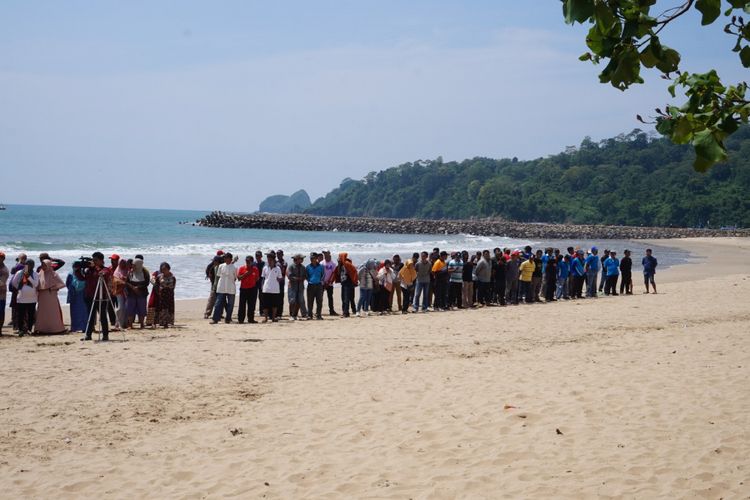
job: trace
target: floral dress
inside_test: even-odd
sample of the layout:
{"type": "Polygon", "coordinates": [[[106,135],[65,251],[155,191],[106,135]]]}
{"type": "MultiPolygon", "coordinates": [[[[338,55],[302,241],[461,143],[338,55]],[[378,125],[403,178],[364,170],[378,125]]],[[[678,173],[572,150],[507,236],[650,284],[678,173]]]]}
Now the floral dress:
{"type": "Polygon", "coordinates": [[[174,324],[174,311],[175,305],[174,298],[174,294],[176,283],[176,278],[172,273],[168,276],[163,274],[159,274],[156,280],[158,289],[158,300],[156,306],[156,322],[161,326],[167,327],[174,324]]]}

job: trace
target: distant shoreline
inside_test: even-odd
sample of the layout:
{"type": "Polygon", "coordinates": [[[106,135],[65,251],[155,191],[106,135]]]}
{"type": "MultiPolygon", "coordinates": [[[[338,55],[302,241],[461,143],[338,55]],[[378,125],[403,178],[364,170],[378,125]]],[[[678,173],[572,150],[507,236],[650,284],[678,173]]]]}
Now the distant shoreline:
{"type": "Polygon", "coordinates": [[[654,239],[708,237],[750,237],[750,229],[714,229],[589,225],[514,222],[496,219],[450,220],[418,219],[393,219],[360,217],[318,216],[302,214],[271,214],[265,213],[243,214],[215,211],[196,221],[196,225],[204,227],[311,231],[375,233],[396,234],[469,234],[479,236],[499,236],[512,238],[571,239],[654,239]]]}

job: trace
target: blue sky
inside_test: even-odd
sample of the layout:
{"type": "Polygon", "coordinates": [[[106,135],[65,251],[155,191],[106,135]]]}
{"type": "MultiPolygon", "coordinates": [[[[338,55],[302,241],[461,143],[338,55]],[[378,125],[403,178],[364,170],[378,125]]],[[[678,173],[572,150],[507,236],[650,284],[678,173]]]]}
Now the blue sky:
{"type": "MultiPolygon", "coordinates": [[[[648,115],[667,102],[664,82],[654,73],[646,72],[646,84],[623,93],[597,82],[598,68],[576,59],[585,49],[585,27],[564,25],[558,0],[432,1],[321,1],[279,2],[231,1],[4,1],[0,5],[0,165],[4,187],[0,203],[20,203],[198,209],[255,210],[264,197],[305,188],[314,199],[330,191],[345,177],[361,178],[368,172],[419,159],[460,160],[477,156],[533,158],[555,153],[587,136],[600,139],[639,127],[634,114],[648,115]],[[53,179],[53,189],[43,189],[43,199],[13,186],[39,186],[43,179],[53,179]],[[88,188],[83,179],[95,179],[101,189],[88,188]]],[[[662,39],[682,52],[686,70],[702,71],[716,66],[728,82],[747,78],[719,24],[702,29],[696,16],[682,18],[662,39]]],[[[665,8],[677,2],[659,1],[665,8]]]]}

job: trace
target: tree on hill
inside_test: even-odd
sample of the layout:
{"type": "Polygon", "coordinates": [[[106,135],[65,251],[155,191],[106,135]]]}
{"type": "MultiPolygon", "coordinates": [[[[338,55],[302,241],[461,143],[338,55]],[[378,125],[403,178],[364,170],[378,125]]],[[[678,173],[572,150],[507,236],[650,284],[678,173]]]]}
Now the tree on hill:
{"type": "Polygon", "coordinates": [[[368,174],[366,181],[346,180],[337,188],[315,202],[306,212],[314,214],[408,218],[442,218],[501,217],[512,220],[532,222],[559,222],[668,226],[733,226],[750,227],[750,126],[739,129],[725,144],[731,155],[728,161],[715,167],[707,174],[698,173],[691,167],[696,155],[689,147],[661,138],[655,138],[640,130],[597,142],[587,137],[578,147],[569,147],[562,153],[529,161],[506,159],[475,158],[457,162],[419,161],[368,174]]]}

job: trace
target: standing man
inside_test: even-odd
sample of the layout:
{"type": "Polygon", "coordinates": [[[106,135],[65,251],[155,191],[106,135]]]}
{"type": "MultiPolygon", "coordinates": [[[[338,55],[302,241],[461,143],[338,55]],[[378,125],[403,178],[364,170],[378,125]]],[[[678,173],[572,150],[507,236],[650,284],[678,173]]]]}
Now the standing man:
{"type": "Polygon", "coordinates": [[[255,309],[258,291],[258,284],[260,272],[254,262],[253,256],[247,255],[245,261],[245,265],[241,266],[237,272],[237,277],[240,282],[240,291],[238,317],[238,323],[243,324],[247,314],[249,323],[256,323],[255,316],[255,309]]]}
{"type": "Polygon", "coordinates": [[[207,302],[204,314],[204,319],[208,319],[212,315],[216,301],[216,287],[217,281],[216,276],[216,272],[219,266],[222,262],[222,256],[217,255],[212,258],[212,262],[207,265],[205,272],[205,277],[210,283],[210,293],[207,302]]]}
{"type": "Polygon", "coordinates": [[[463,268],[464,264],[461,252],[455,252],[448,264],[449,281],[448,308],[456,307],[459,308],[468,307],[468,305],[464,306],[462,302],[463,274],[463,268]]]}
{"type": "Polygon", "coordinates": [[[620,294],[632,295],[632,260],[630,256],[631,254],[630,250],[626,249],[624,252],[624,257],[621,259],[620,264],[621,281],[620,286],[620,294]]]}
{"type": "MultiPolygon", "coordinates": [[[[276,259],[277,265],[280,269],[282,278],[286,278],[287,272],[287,264],[284,258],[284,254],[283,250],[279,249],[276,253],[276,259]]],[[[280,318],[283,316],[284,304],[284,293],[285,281],[280,282],[279,302],[277,305],[276,318],[280,318]]]]}
{"type": "Polygon", "coordinates": [[[258,300],[258,309],[259,315],[263,315],[264,306],[263,303],[263,294],[262,292],[264,280],[263,275],[263,269],[265,266],[265,262],[263,259],[263,255],[262,251],[258,250],[255,253],[255,265],[258,270],[258,279],[256,283],[257,294],[258,300]]]}
{"type": "Polygon", "coordinates": [[[354,304],[354,290],[358,283],[358,274],[357,270],[354,266],[348,259],[348,254],[345,252],[341,252],[338,258],[338,264],[334,271],[334,281],[341,284],[342,314],[344,318],[350,317],[350,309],[354,304]]]}
{"type": "Polygon", "coordinates": [[[312,319],[313,311],[313,303],[316,302],[316,312],[315,316],[316,320],[322,320],[323,292],[324,268],[319,262],[319,255],[313,252],[310,256],[311,262],[306,268],[307,280],[308,280],[307,291],[307,315],[308,319],[312,319]]]}
{"type": "Polygon", "coordinates": [[[606,283],[606,279],[608,275],[608,270],[604,263],[610,256],[610,250],[605,248],[604,255],[600,258],[601,264],[601,278],[598,291],[601,293],[606,283]]]}
{"type": "Polygon", "coordinates": [[[478,296],[478,302],[483,306],[489,306],[491,302],[492,270],[492,265],[489,250],[483,250],[481,256],[475,267],[475,273],[477,278],[478,296]]]}
{"type": "Polygon", "coordinates": [[[649,292],[649,282],[653,287],[653,293],[656,294],[657,292],[654,277],[658,263],[656,258],[652,254],[652,249],[646,249],[646,256],[642,260],[643,271],[644,277],[644,282],[646,289],[646,294],[650,293],[649,292]]]}
{"type": "Polygon", "coordinates": [[[303,263],[304,259],[304,255],[298,253],[292,257],[293,263],[287,269],[287,276],[289,281],[288,290],[289,310],[292,320],[298,320],[298,313],[302,312],[302,318],[307,317],[307,310],[305,304],[305,281],[307,277],[306,269],[303,263]]]}
{"type": "Polygon", "coordinates": [[[2,329],[4,325],[5,317],[5,310],[7,294],[7,283],[10,274],[8,269],[4,263],[6,255],[0,251],[0,335],[2,335],[2,329]]]}
{"type": "Polygon", "coordinates": [[[604,268],[606,268],[606,282],[604,290],[605,295],[610,295],[616,296],[618,295],[616,287],[619,276],[619,267],[620,263],[616,256],[616,252],[611,250],[609,257],[604,262],[604,268]]]}
{"type": "Polygon", "coordinates": [[[423,297],[422,302],[422,311],[427,313],[429,302],[429,292],[431,276],[432,264],[428,259],[428,253],[424,251],[420,255],[420,260],[414,265],[417,272],[417,279],[413,304],[414,311],[417,312],[419,309],[420,294],[423,297]]]}
{"type": "Polygon", "coordinates": [[[498,247],[494,251],[495,255],[492,260],[494,281],[494,295],[497,302],[502,306],[506,306],[506,299],[505,295],[506,289],[506,264],[505,255],[498,247]]]}
{"type": "MultiPolygon", "coordinates": [[[[18,290],[12,285],[12,279],[10,284],[11,298],[10,306],[11,310],[11,322],[13,330],[18,330],[17,299],[18,290]]],[[[10,269],[10,276],[14,276],[16,272],[24,268],[26,263],[27,257],[25,253],[20,253],[16,259],[16,265],[10,269]]]]}
{"type": "Polygon", "coordinates": [[[506,302],[517,306],[519,302],[519,288],[520,266],[519,257],[521,253],[517,250],[511,253],[510,260],[506,261],[506,302]]]}
{"type": "Polygon", "coordinates": [[[531,254],[528,259],[522,262],[519,267],[519,271],[520,275],[519,279],[521,288],[521,293],[524,297],[526,303],[530,303],[534,302],[533,275],[537,267],[535,263],[535,258],[533,254],[531,254]]]}
{"type": "Polygon", "coordinates": [[[434,276],[435,289],[433,306],[433,310],[447,310],[447,299],[448,285],[450,277],[448,270],[448,266],[446,261],[447,257],[447,251],[441,251],[438,256],[438,259],[433,263],[432,272],[434,276]]]}
{"type": "Polygon", "coordinates": [[[335,262],[331,259],[331,251],[326,249],[322,251],[323,257],[323,262],[320,263],[324,270],[323,287],[327,297],[329,312],[329,316],[338,316],[338,314],[335,310],[334,305],[334,286],[335,278],[334,273],[337,266],[335,262]]]}
{"type": "Polygon", "coordinates": [[[543,251],[539,248],[535,253],[534,261],[535,265],[534,271],[532,275],[532,293],[534,302],[541,302],[540,296],[542,289],[543,278],[541,261],[543,257],[543,251]]]}
{"type": "Polygon", "coordinates": [[[586,296],[595,298],[597,295],[597,280],[600,264],[600,260],[598,256],[598,248],[594,246],[591,249],[591,255],[588,256],[585,261],[585,266],[587,285],[587,289],[586,296]]]}
{"type": "Polygon", "coordinates": [[[222,310],[225,310],[225,323],[230,323],[235,301],[237,272],[233,263],[233,257],[231,253],[223,254],[224,262],[218,266],[216,273],[217,284],[216,289],[216,302],[213,313],[211,324],[217,324],[221,318],[222,310]]]}
{"type": "Polygon", "coordinates": [[[84,292],[84,296],[89,314],[89,319],[83,341],[88,341],[92,340],[92,333],[96,324],[98,314],[100,317],[102,332],[102,341],[109,341],[108,337],[109,329],[107,311],[109,304],[107,293],[105,289],[110,289],[111,285],[111,274],[104,264],[104,255],[99,251],[92,253],[92,260],[87,268],[83,270],[84,277],[86,282],[84,292]],[[103,287],[100,286],[97,294],[97,286],[101,277],[103,280],[103,287]]]}

